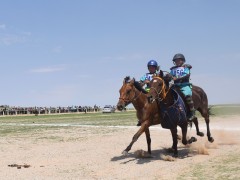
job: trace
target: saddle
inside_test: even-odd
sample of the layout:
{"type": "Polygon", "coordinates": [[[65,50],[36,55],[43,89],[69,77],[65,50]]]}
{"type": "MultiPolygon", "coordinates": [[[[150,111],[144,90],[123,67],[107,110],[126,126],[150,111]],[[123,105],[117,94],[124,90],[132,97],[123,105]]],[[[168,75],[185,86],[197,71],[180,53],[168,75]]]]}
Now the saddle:
{"type": "Polygon", "coordinates": [[[183,100],[179,94],[173,89],[171,87],[170,92],[171,90],[174,97],[174,101],[173,105],[169,106],[166,106],[161,100],[159,106],[160,106],[162,122],[161,121],[161,126],[166,129],[171,129],[177,126],[178,125],[180,126],[185,124],[188,123],[187,120],[187,112],[184,101],[183,100]]]}

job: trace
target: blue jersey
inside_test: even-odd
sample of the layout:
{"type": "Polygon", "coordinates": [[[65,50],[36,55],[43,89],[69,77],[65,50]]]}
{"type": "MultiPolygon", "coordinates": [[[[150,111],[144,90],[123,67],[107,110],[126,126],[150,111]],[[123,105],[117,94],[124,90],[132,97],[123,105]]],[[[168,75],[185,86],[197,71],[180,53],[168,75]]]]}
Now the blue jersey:
{"type": "Polygon", "coordinates": [[[179,67],[175,66],[177,67],[172,68],[170,74],[175,77],[180,78],[185,76],[189,74],[190,74],[190,69],[188,67],[184,67],[184,66],[179,67]]]}
{"type": "Polygon", "coordinates": [[[151,81],[154,74],[148,73],[144,74],[140,79],[141,82],[145,82],[143,81],[147,80],[151,81]]]}
{"type": "MultiPolygon", "coordinates": [[[[179,86],[181,90],[185,96],[192,96],[192,87],[190,82],[189,84],[189,77],[185,77],[187,78],[181,81],[177,80],[174,81],[175,86],[176,85],[179,86]]],[[[179,66],[181,67],[176,66],[174,67],[172,67],[171,70],[170,74],[174,77],[178,78],[182,78],[188,75],[190,75],[190,69],[186,66],[179,66]]]]}
{"type": "MultiPolygon", "coordinates": [[[[150,74],[152,73],[147,73],[143,75],[140,79],[141,82],[145,82],[143,81],[147,80],[151,81],[153,79],[153,75],[156,73],[150,74]]],[[[148,93],[150,91],[150,87],[149,84],[146,84],[145,89],[148,93]]]]}

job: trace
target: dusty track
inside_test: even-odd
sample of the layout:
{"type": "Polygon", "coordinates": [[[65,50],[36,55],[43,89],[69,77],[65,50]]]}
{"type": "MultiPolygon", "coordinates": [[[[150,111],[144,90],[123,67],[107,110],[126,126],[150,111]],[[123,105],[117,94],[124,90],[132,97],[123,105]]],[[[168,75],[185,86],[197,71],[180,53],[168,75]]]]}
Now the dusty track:
{"type": "MultiPolygon", "coordinates": [[[[25,134],[18,136],[9,136],[0,138],[0,159],[0,179],[177,179],[183,177],[193,179],[199,175],[196,173],[199,166],[206,173],[215,179],[227,172],[225,171],[213,174],[214,166],[225,162],[226,158],[233,156],[239,157],[240,153],[240,133],[238,128],[240,127],[240,117],[233,117],[231,118],[220,118],[211,123],[212,130],[212,134],[215,139],[213,144],[208,143],[206,136],[202,137],[197,137],[198,142],[190,147],[185,147],[179,141],[179,158],[172,161],[168,161],[168,153],[165,149],[171,146],[172,142],[170,132],[159,128],[150,128],[152,141],[152,152],[153,158],[140,158],[134,153],[141,149],[146,150],[146,144],[145,135],[142,135],[134,145],[128,156],[122,156],[121,153],[127,146],[138,127],[124,128],[102,127],[81,127],[59,128],[59,130],[49,130],[32,134],[25,134]],[[24,165],[26,164],[31,166],[27,168],[8,167],[12,164],[24,165]]],[[[237,172],[230,172],[233,179],[240,178],[238,174],[240,169],[239,159],[231,161],[237,172]]],[[[189,130],[189,136],[195,135],[195,129],[189,130]]],[[[201,126],[205,127],[204,122],[201,122],[201,126]]],[[[227,168],[227,170],[232,171],[232,169],[227,168]]],[[[206,129],[203,130],[206,135],[206,129]]]]}

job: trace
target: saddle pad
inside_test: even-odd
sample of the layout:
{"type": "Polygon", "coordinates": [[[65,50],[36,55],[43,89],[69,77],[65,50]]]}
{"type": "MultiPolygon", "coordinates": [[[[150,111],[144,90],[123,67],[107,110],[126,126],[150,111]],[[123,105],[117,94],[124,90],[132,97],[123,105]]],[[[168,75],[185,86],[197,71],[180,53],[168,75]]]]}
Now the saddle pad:
{"type": "Polygon", "coordinates": [[[161,101],[160,103],[160,107],[162,120],[161,125],[162,127],[167,129],[171,129],[177,126],[178,125],[180,126],[186,123],[187,123],[186,110],[186,108],[184,102],[180,96],[175,90],[171,89],[172,93],[174,96],[174,104],[168,107],[161,101]]]}

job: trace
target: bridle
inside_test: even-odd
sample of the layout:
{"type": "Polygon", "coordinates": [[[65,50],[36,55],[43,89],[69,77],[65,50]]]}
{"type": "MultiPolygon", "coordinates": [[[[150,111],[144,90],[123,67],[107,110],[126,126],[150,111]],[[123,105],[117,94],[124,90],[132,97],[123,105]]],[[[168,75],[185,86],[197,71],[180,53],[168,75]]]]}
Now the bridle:
{"type": "Polygon", "coordinates": [[[129,98],[124,98],[120,96],[119,100],[123,100],[125,104],[129,104],[131,102],[135,101],[139,98],[142,93],[142,91],[140,91],[140,92],[136,97],[136,88],[134,87],[135,88],[134,95],[131,99],[129,98]]]}
{"type": "Polygon", "coordinates": [[[161,89],[159,91],[155,88],[154,87],[150,87],[150,89],[152,89],[156,92],[157,96],[157,97],[152,100],[155,101],[157,99],[161,101],[162,101],[166,98],[168,91],[169,93],[170,87],[166,92],[166,87],[165,83],[163,79],[159,77],[153,77],[152,81],[154,81],[156,79],[160,80],[161,82],[162,80],[162,84],[163,84],[161,89]],[[159,96],[162,94],[162,97],[159,96]]]}

